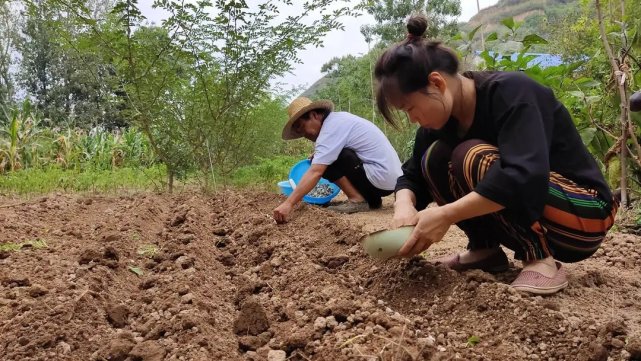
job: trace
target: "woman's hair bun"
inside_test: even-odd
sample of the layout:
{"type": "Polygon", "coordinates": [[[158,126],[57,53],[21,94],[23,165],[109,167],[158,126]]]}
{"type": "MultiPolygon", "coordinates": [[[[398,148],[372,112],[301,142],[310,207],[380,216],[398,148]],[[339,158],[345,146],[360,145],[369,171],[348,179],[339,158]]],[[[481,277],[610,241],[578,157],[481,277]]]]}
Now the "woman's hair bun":
{"type": "Polygon", "coordinates": [[[413,15],[408,19],[407,25],[408,33],[416,37],[422,37],[426,31],[428,23],[427,18],[423,15],[413,15]]]}

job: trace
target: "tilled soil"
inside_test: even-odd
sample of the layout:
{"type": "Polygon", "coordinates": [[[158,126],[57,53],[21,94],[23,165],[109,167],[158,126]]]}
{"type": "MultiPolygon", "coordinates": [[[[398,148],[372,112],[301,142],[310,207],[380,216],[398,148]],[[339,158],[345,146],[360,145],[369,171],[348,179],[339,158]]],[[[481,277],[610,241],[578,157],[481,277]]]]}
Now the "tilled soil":
{"type": "MultiPolygon", "coordinates": [[[[480,271],[457,273],[419,258],[378,262],[366,257],[359,244],[361,235],[386,226],[392,214],[389,205],[378,211],[346,216],[333,214],[319,207],[301,205],[286,225],[276,225],[269,215],[282,199],[277,195],[226,191],[213,196],[203,194],[112,196],[51,195],[12,205],[13,200],[2,200],[0,210],[0,243],[23,243],[22,249],[0,252],[0,360],[115,360],[144,361],[181,360],[563,360],[641,360],[641,262],[638,236],[613,232],[598,253],[588,261],[567,265],[571,285],[560,294],[544,298],[519,294],[508,286],[520,269],[516,261],[508,272],[494,276],[480,271]]],[[[463,233],[453,228],[445,239],[427,252],[428,259],[464,248],[463,233]]]]}

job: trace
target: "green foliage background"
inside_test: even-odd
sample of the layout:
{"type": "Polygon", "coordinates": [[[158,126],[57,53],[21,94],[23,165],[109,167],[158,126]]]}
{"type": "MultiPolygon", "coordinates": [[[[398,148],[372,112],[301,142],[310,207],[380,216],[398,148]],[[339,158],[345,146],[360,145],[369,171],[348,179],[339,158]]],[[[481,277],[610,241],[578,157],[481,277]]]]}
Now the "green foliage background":
{"type": "MultiPolygon", "coordinates": [[[[468,24],[456,24],[454,19],[460,12],[459,0],[419,1],[361,1],[348,8],[333,0],[314,0],[305,6],[285,1],[256,1],[231,0],[191,2],[154,1],[169,16],[158,25],[147,22],[136,1],[86,0],[17,0],[0,2],[0,189],[104,189],[101,181],[116,173],[124,183],[172,188],[174,181],[195,177],[205,188],[222,182],[242,186],[269,185],[284,178],[290,165],[311,153],[312,145],[306,141],[283,142],[279,137],[288,102],[297,94],[272,88],[271,81],[291,70],[301,48],[321,45],[323,36],[360,12],[374,16],[375,23],[360,29],[370,50],[365,54],[334,58],[322,67],[325,79],[303,95],[331,99],[339,111],[348,111],[374,122],[387,135],[403,160],[408,157],[415,128],[406,121],[398,131],[385,124],[374,107],[372,67],[384,48],[405,36],[404,19],[418,11],[429,15],[428,37],[439,38],[458,51],[466,69],[521,71],[551,88],[569,109],[584,140],[615,188],[620,180],[617,141],[621,132],[620,103],[612,72],[600,38],[593,0],[502,0],[495,6],[479,13],[468,24]],[[544,68],[532,65],[533,51],[562,55],[564,65],[544,68]],[[299,6],[298,16],[279,17],[279,8],[299,6]],[[147,169],[150,176],[135,180],[140,169],[147,169]],[[41,179],[41,185],[19,179],[41,179]]],[[[608,40],[621,59],[629,93],[640,89],[641,9],[635,2],[602,1],[608,40]]],[[[641,186],[641,164],[632,142],[626,142],[634,157],[628,167],[633,192],[641,186]]],[[[634,136],[638,138],[641,115],[633,113],[634,136]]]]}

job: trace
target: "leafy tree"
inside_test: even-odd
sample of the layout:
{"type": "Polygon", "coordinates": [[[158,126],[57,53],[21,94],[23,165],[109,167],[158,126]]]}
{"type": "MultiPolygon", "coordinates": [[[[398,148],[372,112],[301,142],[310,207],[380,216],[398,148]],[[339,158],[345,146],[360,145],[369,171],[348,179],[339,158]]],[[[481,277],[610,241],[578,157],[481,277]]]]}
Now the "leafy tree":
{"type": "Polygon", "coordinates": [[[91,18],[88,10],[80,1],[60,1],[86,28],[85,33],[92,34],[92,44],[100,44],[91,50],[102,54],[105,62],[112,65],[122,97],[126,101],[128,118],[147,135],[156,154],[168,168],[168,182],[170,190],[174,178],[196,165],[205,175],[214,171],[228,173],[239,165],[250,160],[263,150],[255,148],[267,139],[273,142],[273,132],[259,132],[264,124],[282,123],[283,112],[270,119],[256,119],[271,101],[269,95],[271,79],[290,70],[294,62],[298,62],[297,52],[308,45],[320,46],[324,34],[342,26],[336,19],[349,12],[346,8],[330,11],[333,0],[314,0],[304,4],[297,15],[279,18],[279,5],[292,6],[290,1],[259,3],[251,6],[244,0],[219,0],[214,2],[182,3],[162,0],[155,3],[170,14],[160,27],[147,26],[135,0],[117,2],[113,9],[110,22],[102,23],[91,18]],[[312,15],[318,20],[310,21],[312,15]]]}
{"type": "MultiPolygon", "coordinates": [[[[191,119],[198,124],[197,136],[193,137],[194,152],[200,165],[216,164],[220,172],[227,173],[256,155],[256,150],[253,146],[255,140],[267,134],[256,132],[258,123],[265,123],[269,119],[256,119],[256,110],[269,96],[271,79],[292,69],[292,64],[300,61],[297,57],[298,51],[308,45],[319,46],[324,33],[343,26],[335,19],[349,12],[345,7],[331,12],[327,9],[333,1],[325,0],[314,0],[303,5],[300,13],[278,21],[278,3],[264,2],[251,7],[244,1],[216,1],[211,12],[216,16],[200,13],[189,7],[179,9],[170,5],[165,8],[175,15],[168,22],[177,24],[183,32],[191,31],[191,36],[184,36],[181,46],[191,52],[199,65],[194,69],[197,79],[195,89],[199,106],[194,106],[200,113],[191,119]],[[311,14],[315,14],[321,18],[308,23],[311,14]],[[205,155],[200,150],[208,148],[210,154],[205,155]],[[201,24],[194,28],[193,23],[201,24]]],[[[276,118],[272,117],[270,121],[279,120],[280,126],[285,113],[280,113],[276,118]]],[[[285,0],[282,5],[291,6],[285,0]]]]}
{"type": "MultiPolygon", "coordinates": [[[[24,91],[44,117],[44,123],[50,126],[79,127],[87,129],[100,126],[109,129],[119,126],[125,126],[126,122],[120,113],[122,109],[117,97],[117,90],[113,89],[113,66],[104,62],[100,51],[95,51],[95,44],[87,46],[87,42],[91,41],[82,30],[82,26],[71,18],[64,5],[54,0],[27,1],[26,6],[22,14],[23,20],[17,48],[20,54],[20,85],[24,91]]],[[[113,0],[91,0],[86,2],[88,12],[96,19],[104,19],[112,6],[113,0]]]]}
{"type": "Polygon", "coordinates": [[[17,45],[21,56],[20,77],[21,84],[32,99],[36,108],[50,124],[55,124],[62,120],[65,109],[69,109],[70,105],[64,99],[64,91],[59,90],[66,81],[66,72],[63,67],[64,61],[59,50],[58,44],[55,40],[54,22],[59,20],[59,13],[42,0],[26,3],[26,8],[22,14],[25,19],[17,45]]]}
{"type": "Polygon", "coordinates": [[[11,7],[12,3],[8,1],[0,2],[0,104],[6,105],[10,104],[13,99],[15,90],[11,73],[12,55],[15,50],[16,22],[16,11],[11,7]]]}
{"type": "Polygon", "coordinates": [[[428,19],[428,27],[426,31],[426,36],[431,38],[446,37],[454,34],[456,30],[456,18],[461,14],[460,0],[364,0],[360,5],[365,11],[373,16],[377,23],[367,27],[363,31],[370,34],[377,35],[384,44],[396,42],[404,38],[406,33],[406,21],[408,17],[414,13],[422,13],[426,15],[428,19]]]}

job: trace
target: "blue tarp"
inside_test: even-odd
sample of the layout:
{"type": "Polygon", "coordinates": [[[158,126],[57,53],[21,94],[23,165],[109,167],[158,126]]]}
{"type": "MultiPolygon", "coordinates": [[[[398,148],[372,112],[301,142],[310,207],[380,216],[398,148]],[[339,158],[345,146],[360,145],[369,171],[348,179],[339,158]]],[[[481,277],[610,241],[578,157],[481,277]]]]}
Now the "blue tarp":
{"type": "MultiPolygon", "coordinates": [[[[538,65],[542,68],[553,66],[557,66],[563,64],[561,56],[552,54],[542,53],[525,53],[526,56],[535,56],[535,58],[528,63],[529,67],[536,65],[538,65]]],[[[516,60],[519,54],[514,52],[510,57],[512,61],[516,60]]],[[[503,55],[498,53],[497,61],[501,59],[503,55]]],[[[481,52],[479,51],[475,51],[475,55],[479,56],[481,52]]],[[[492,52],[488,53],[492,56],[496,55],[492,52]]]]}

